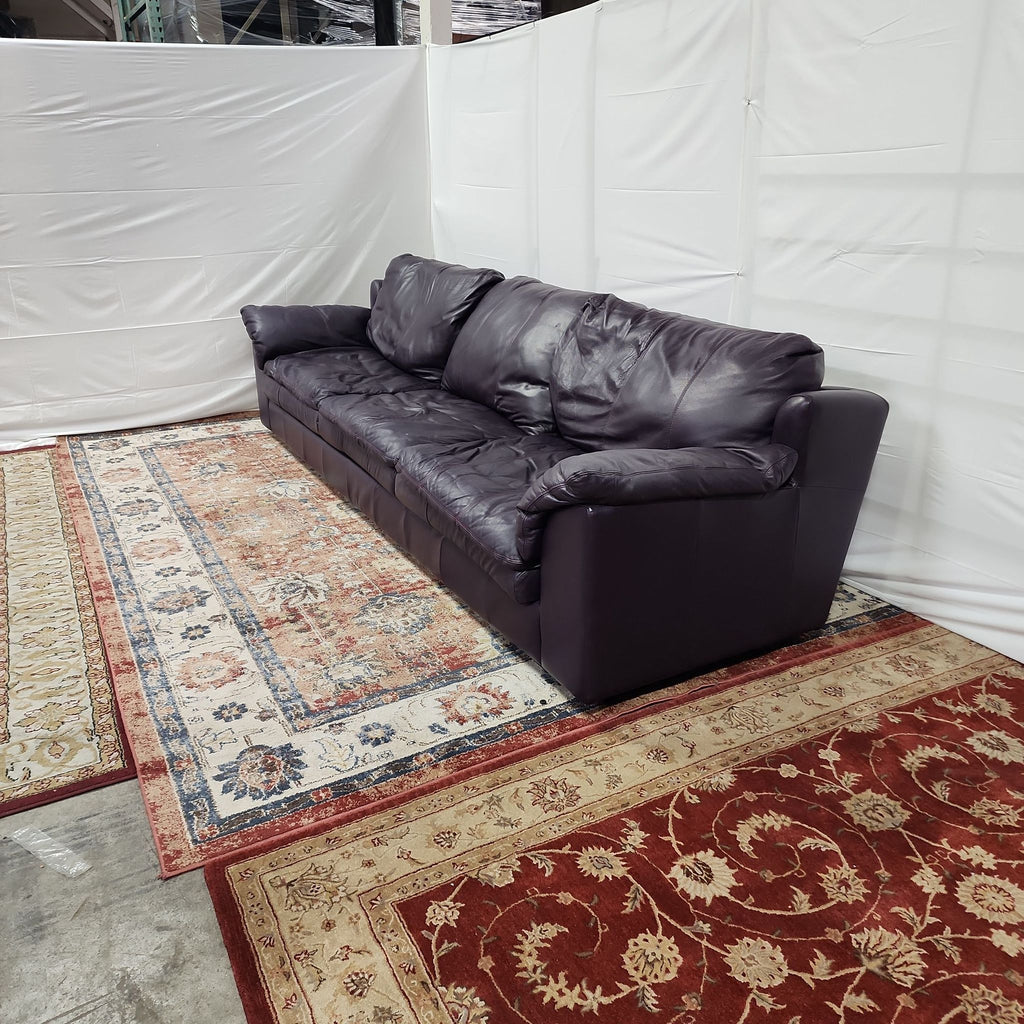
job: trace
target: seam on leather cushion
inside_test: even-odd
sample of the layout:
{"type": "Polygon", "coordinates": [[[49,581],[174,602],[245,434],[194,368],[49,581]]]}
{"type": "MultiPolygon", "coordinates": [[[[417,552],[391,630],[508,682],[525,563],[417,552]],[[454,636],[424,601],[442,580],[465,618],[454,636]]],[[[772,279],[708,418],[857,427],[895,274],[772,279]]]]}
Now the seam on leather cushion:
{"type": "Polygon", "coordinates": [[[521,559],[511,560],[499,553],[494,551],[469,528],[459,516],[437,502],[430,493],[423,488],[418,481],[405,472],[399,467],[398,472],[401,473],[407,485],[413,488],[433,507],[439,511],[443,511],[446,517],[458,524],[464,533],[471,538],[494,559],[513,570],[531,568],[535,568],[536,564],[527,565],[521,559]]]}

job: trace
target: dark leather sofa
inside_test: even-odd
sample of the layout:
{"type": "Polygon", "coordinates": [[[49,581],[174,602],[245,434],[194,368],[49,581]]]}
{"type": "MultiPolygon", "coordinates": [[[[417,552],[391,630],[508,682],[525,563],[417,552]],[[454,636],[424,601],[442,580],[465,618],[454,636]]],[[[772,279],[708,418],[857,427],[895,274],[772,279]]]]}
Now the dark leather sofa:
{"type": "Polygon", "coordinates": [[[574,291],[404,254],[371,287],[371,306],[246,306],[241,315],[252,340],[262,421],[299,457],[463,600],[581,699],[594,702],[780,643],[825,623],[888,411],[882,397],[859,390],[822,388],[823,351],[802,335],[744,329],[650,309],[609,295],[574,291]]]}

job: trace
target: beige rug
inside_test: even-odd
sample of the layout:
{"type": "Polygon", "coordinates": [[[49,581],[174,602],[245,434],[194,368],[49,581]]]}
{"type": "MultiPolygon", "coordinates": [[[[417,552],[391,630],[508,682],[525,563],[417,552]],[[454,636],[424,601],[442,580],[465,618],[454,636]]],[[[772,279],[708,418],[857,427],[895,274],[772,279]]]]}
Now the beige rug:
{"type": "Polygon", "coordinates": [[[115,700],[77,537],[69,519],[64,492],[55,479],[52,450],[0,455],[0,668],[0,816],[133,776],[135,770],[120,730],[115,700]]]}

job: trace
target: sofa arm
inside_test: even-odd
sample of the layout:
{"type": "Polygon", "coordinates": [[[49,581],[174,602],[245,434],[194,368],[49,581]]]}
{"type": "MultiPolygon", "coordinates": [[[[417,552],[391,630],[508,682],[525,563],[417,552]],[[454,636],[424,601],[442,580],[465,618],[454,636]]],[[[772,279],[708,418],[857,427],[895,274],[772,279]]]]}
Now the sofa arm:
{"type": "Polygon", "coordinates": [[[269,359],[318,347],[369,346],[366,331],[370,310],[366,307],[342,305],[305,306],[247,305],[241,309],[242,319],[253,344],[255,366],[260,370],[269,359]]]}
{"type": "Polygon", "coordinates": [[[799,453],[798,464],[793,474],[793,481],[796,485],[846,490],[862,494],[866,488],[888,412],[888,403],[875,393],[857,389],[829,387],[793,396],[780,407],[775,420],[772,441],[789,446],[799,453]]]}
{"type": "Polygon", "coordinates": [[[791,446],[800,454],[791,482],[800,502],[790,601],[793,634],[818,627],[826,619],[851,541],[888,411],[887,401],[874,393],[855,389],[829,388],[794,396],[781,406],[774,424],[773,441],[791,446]]]}
{"type": "Polygon", "coordinates": [[[684,499],[763,494],[777,489],[791,476],[797,461],[797,453],[785,444],[772,444],[757,448],[615,449],[570,456],[544,472],[530,485],[517,507],[517,544],[520,555],[529,563],[538,561],[545,516],[556,509],[585,504],[616,506],[684,499]]]}

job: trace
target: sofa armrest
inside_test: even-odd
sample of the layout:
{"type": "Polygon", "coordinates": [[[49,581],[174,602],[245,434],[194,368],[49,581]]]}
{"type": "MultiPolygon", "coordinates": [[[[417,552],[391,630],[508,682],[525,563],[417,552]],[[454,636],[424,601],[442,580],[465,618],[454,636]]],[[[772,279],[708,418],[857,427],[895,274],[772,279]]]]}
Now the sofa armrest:
{"type": "Polygon", "coordinates": [[[764,494],[780,487],[791,476],[797,461],[797,453],[785,444],[771,444],[758,448],[614,449],[569,456],[540,475],[529,487],[517,507],[517,545],[521,556],[529,563],[538,561],[545,516],[556,509],[585,504],[616,506],[684,499],[764,494]]]}
{"type": "Polygon", "coordinates": [[[862,494],[866,488],[889,409],[888,403],[875,393],[857,389],[829,387],[792,396],[780,408],[775,419],[772,441],[791,447],[800,454],[792,481],[797,485],[846,490],[862,494]]]}
{"type": "Polygon", "coordinates": [[[262,369],[267,361],[278,356],[311,349],[350,346],[369,346],[366,330],[370,312],[368,307],[341,305],[320,305],[316,306],[296,305],[247,305],[241,309],[242,319],[253,344],[254,360],[257,369],[262,369]]]}

